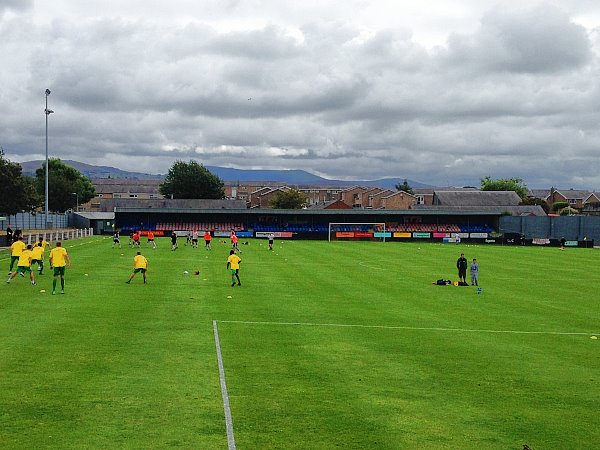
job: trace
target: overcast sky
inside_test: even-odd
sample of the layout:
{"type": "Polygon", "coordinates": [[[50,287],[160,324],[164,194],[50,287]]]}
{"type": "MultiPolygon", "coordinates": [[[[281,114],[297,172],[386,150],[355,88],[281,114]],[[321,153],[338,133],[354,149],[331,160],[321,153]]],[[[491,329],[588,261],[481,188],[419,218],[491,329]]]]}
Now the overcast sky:
{"type": "Polygon", "coordinates": [[[552,0],[548,2],[467,0],[313,0],[293,1],[271,0],[0,0],[0,144],[8,158],[18,162],[45,158],[45,88],[50,89],[49,156],[152,173],[166,173],[175,159],[196,160],[204,164],[249,169],[302,169],[328,178],[349,179],[405,178],[436,185],[478,185],[481,178],[521,177],[529,187],[600,189],[600,3],[596,0],[552,0]]]}

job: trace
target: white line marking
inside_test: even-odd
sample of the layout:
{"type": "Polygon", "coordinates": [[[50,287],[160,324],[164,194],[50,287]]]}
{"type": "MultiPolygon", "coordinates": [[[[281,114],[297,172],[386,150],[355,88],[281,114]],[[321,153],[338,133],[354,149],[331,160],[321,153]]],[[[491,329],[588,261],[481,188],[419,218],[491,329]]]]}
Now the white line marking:
{"type": "Polygon", "coordinates": [[[385,270],[385,269],[381,267],[373,266],[367,264],[360,260],[358,264],[363,267],[376,270],[385,270]]]}
{"type": "Polygon", "coordinates": [[[512,334],[527,334],[550,335],[583,335],[600,334],[597,332],[571,332],[549,331],[531,331],[509,330],[474,329],[454,328],[432,327],[391,326],[380,325],[343,324],[327,323],[286,322],[250,321],[220,320],[219,322],[224,323],[255,325],[292,326],[332,327],[347,328],[368,328],[377,329],[400,330],[427,331],[452,332],[485,333],[512,334]]]}
{"type": "Polygon", "coordinates": [[[225,375],[222,358],[220,343],[217,327],[217,321],[213,319],[213,326],[215,341],[218,363],[221,389],[224,407],[227,434],[228,446],[228,450],[236,450],[233,428],[233,425],[226,384],[225,379],[225,375]]]}

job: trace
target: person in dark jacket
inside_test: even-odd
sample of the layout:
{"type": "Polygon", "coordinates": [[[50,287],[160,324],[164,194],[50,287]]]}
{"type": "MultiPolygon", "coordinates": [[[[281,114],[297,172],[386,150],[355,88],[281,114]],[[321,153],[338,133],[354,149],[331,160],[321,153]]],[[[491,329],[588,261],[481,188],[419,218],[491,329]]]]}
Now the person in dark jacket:
{"type": "Polygon", "coordinates": [[[458,270],[459,283],[463,282],[465,286],[466,284],[466,277],[467,267],[468,263],[466,258],[465,257],[464,253],[462,253],[457,261],[456,266],[458,270]]]}

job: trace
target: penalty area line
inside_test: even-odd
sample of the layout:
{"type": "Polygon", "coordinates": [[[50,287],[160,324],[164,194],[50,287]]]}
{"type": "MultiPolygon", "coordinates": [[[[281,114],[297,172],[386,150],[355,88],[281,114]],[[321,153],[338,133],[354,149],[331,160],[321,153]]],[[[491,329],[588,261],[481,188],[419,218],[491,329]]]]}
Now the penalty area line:
{"type": "Polygon", "coordinates": [[[217,321],[213,319],[213,326],[215,341],[219,372],[220,383],[223,401],[227,435],[228,447],[229,450],[235,450],[236,448],[233,430],[233,424],[227,390],[222,356],[220,343],[217,326],[217,321]]]}
{"type": "Polygon", "coordinates": [[[321,327],[344,328],[358,328],[373,329],[396,330],[421,331],[444,332],[479,333],[502,334],[551,335],[567,336],[571,335],[576,336],[586,336],[592,334],[600,334],[595,332],[571,332],[551,331],[537,330],[539,331],[516,330],[471,329],[465,328],[426,327],[402,326],[376,325],[347,324],[325,323],[295,322],[247,321],[220,320],[219,322],[224,323],[252,325],[289,326],[321,327]]]}

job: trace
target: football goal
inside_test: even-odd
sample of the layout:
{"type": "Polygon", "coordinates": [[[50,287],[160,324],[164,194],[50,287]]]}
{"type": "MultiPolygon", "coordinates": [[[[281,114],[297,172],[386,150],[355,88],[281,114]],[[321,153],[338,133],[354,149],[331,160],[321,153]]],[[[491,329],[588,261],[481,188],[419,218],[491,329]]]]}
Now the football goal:
{"type": "Polygon", "coordinates": [[[385,223],[329,223],[328,230],[328,239],[330,243],[333,240],[356,240],[377,239],[385,241],[386,235],[385,223]]]}

